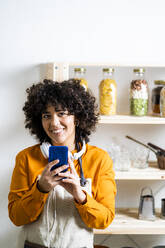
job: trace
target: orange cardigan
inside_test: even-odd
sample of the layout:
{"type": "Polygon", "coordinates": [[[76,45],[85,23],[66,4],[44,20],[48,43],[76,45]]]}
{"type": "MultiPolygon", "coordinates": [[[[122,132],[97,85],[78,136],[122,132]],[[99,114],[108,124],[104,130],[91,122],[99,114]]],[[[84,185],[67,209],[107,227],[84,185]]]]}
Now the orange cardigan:
{"type": "MultiPolygon", "coordinates": [[[[112,166],[112,161],[108,154],[108,153],[97,147],[87,144],[85,153],[82,157],[82,165],[85,178],[92,178],[92,197],[87,194],[87,202],[83,205],[79,204],[75,202],[75,205],[78,210],[81,217],[84,222],[88,227],[102,229],[106,228],[113,220],[115,213],[115,204],[116,186],[114,178],[114,172],[112,166]]],[[[36,186],[36,179],[42,172],[45,166],[48,162],[41,153],[39,144],[22,150],[16,157],[16,162],[12,177],[8,199],[8,206],[9,216],[11,220],[15,225],[19,226],[33,222],[39,217],[43,209],[49,193],[43,193],[38,190],[36,186]]],[[[78,161],[74,162],[77,173],[80,174],[78,161]]]]}

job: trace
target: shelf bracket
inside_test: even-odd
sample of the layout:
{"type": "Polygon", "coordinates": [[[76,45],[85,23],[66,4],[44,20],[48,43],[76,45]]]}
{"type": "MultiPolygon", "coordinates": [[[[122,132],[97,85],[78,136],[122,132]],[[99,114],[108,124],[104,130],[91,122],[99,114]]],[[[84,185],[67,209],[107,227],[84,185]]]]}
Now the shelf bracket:
{"type": "Polygon", "coordinates": [[[162,191],[163,188],[164,190],[165,185],[163,185],[157,189],[154,194],[154,196],[155,196],[162,191]]]}
{"type": "Polygon", "coordinates": [[[130,241],[134,243],[135,244],[137,248],[143,248],[140,246],[139,245],[130,235],[126,235],[130,241]]]}

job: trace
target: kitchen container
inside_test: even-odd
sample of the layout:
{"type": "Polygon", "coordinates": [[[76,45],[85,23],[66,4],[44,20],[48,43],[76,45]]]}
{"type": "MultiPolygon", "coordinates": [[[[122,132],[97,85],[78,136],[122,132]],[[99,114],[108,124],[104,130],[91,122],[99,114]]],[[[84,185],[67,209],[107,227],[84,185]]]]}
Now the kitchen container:
{"type": "Polygon", "coordinates": [[[161,117],[165,117],[165,88],[164,86],[161,90],[160,95],[160,115],[161,117]]]}
{"type": "Polygon", "coordinates": [[[100,103],[100,114],[105,115],[114,115],[116,114],[117,100],[117,87],[116,82],[114,78],[114,68],[103,68],[103,78],[99,85],[100,103]]]}
{"type": "Polygon", "coordinates": [[[152,111],[153,115],[160,116],[160,93],[163,87],[164,84],[165,86],[165,81],[161,80],[155,80],[154,83],[156,86],[157,87],[153,88],[152,92],[151,103],[152,111]]]}
{"type": "Polygon", "coordinates": [[[161,218],[164,219],[165,219],[165,198],[162,198],[161,201],[161,218]]]}
{"type": "Polygon", "coordinates": [[[79,68],[74,68],[74,78],[80,80],[80,84],[85,88],[86,92],[88,88],[88,83],[86,79],[85,80],[86,68],[81,67],[79,68]]]}
{"type": "Polygon", "coordinates": [[[154,197],[152,191],[153,190],[149,187],[143,187],[141,191],[139,207],[138,212],[138,218],[142,220],[149,220],[154,221],[155,219],[155,202],[154,197]],[[149,193],[144,193],[145,191],[149,191],[149,193]]]}
{"type": "Polygon", "coordinates": [[[161,148],[160,147],[155,145],[151,143],[147,143],[148,146],[156,150],[155,154],[156,154],[158,165],[159,168],[161,169],[165,169],[165,150],[161,148]]]}
{"type": "Polygon", "coordinates": [[[144,68],[137,68],[133,70],[134,75],[133,76],[133,80],[131,81],[130,90],[130,114],[136,116],[143,116],[147,115],[148,109],[148,85],[146,80],[144,76],[145,70],[144,68]]]}

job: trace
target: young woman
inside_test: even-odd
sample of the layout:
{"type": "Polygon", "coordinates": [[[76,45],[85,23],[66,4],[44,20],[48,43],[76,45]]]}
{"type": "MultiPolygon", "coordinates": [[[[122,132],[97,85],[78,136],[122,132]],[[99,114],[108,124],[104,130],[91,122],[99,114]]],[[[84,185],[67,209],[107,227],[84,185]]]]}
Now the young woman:
{"type": "Polygon", "coordinates": [[[8,206],[10,219],[16,226],[23,226],[23,233],[20,239],[20,247],[30,248],[39,247],[64,248],[93,248],[93,228],[103,229],[110,225],[114,217],[115,211],[115,201],[116,187],[114,179],[114,172],[112,166],[112,161],[107,152],[97,147],[88,144],[89,136],[95,129],[98,119],[98,115],[94,97],[81,86],[78,80],[73,79],[60,83],[47,80],[41,83],[34,85],[27,89],[27,99],[23,108],[25,115],[25,127],[29,129],[31,134],[35,136],[40,143],[29,147],[18,153],[13,174],[8,198],[9,202],[8,206]],[[57,146],[67,146],[69,151],[68,154],[68,163],[53,170],[50,169],[60,161],[56,160],[48,163],[49,149],[50,145],[57,146]],[[21,244],[21,239],[24,244],[21,244]]]}

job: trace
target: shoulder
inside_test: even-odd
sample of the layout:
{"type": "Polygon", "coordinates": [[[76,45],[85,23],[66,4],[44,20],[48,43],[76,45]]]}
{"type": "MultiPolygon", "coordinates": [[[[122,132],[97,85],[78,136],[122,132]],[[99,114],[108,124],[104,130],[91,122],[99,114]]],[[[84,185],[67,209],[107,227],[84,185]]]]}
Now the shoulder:
{"type": "Polygon", "coordinates": [[[84,157],[86,164],[88,164],[88,169],[90,170],[94,170],[98,172],[99,171],[103,174],[109,173],[108,174],[112,173],[113,169],[113,162],[108,153],[108,152],[96,146],[94,146],[87,144],[86,147],[86,153],[84,157]]]}
{"type": "Polygon", "coordinates": [[[86,149],[87,147],[86,152],[86,158],[90,160],[94,164],[98,164],[98,166],[112,166],[112,160],[109,155],[108,152],[96,146],[94,146],[87,144],[86,149]]]}
{"type": "Polygon", "coordinates": [[[31,146],[24,149],[18,152],[17,156],[16,154],[16,159],[21,159],[22,157],[22,159],[29,156],[33,156],[34,154],[39,153],[40,149],[40,144],[36,144],[36,145],[31,146]]]}
{"type": "Polygon", "coordinates": [[[86,145],[87,149],[87,154],[94,155],[92,156],[103,158],[103,157],[108,158],[110,158],[108,152],[96,146],[93,146],[88,144],[86,145]]]}

